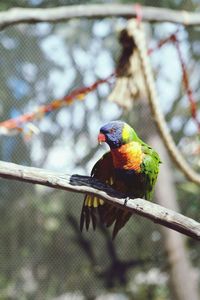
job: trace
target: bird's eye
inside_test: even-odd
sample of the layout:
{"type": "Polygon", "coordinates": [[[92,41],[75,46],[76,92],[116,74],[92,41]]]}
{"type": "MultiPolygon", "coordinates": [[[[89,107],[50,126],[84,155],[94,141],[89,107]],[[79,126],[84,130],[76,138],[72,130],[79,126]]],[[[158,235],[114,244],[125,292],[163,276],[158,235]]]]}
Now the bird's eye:
{"type": "Polygon", "coordinates": [[[116,130],[113,128],[112,127],[109,131],[109,133],[112,133],[110,134],[115,133],[116,130]]]}

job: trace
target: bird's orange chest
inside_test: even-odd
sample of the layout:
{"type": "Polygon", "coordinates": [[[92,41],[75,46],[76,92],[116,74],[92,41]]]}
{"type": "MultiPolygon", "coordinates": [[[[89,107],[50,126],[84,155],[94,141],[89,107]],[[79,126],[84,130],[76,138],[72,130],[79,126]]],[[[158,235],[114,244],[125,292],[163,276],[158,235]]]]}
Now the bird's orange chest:
{"type": "Polygon", "coordinates": [[[137,142],[133,142],[126,144],[121,146],[121,147],[114,149],[111,150],[113,161],[114,167],[118,169],[133,170],[137,172],[139,172],[141,169],[141,164],[144,156],[142,152],[141,145],[137,142]]]}

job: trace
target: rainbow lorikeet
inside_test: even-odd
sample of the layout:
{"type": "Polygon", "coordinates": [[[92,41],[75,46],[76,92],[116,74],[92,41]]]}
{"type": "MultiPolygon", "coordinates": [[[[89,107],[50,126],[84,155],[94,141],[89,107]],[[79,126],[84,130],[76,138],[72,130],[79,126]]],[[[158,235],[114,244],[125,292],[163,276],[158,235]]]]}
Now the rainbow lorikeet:
{"type": "MultiPolygon", "coordinates": [[[[134,129],[124,122],[120,121],[113,121],[101,127],[98,137],[98,142],[105,142],[109,145],[110,149],[94,166],[91,173],[91,176],[97,178],[98,180],[111,186],[116,190],[122,193],[127,197],[134,198],[144,198],[148,200],[151,200],[154,187],[159,170],[160,158],[156,151],[152,149],[149,145],[143,142],[137,135],[134,129]]],[[[80,227],[82,232],[85,223],[86,230],[88,230],[91,220],[95,230],[98,214],[100,222],[110,227],[114,222],[113,237],[114,238],[118,232],[125,224],[129,220],[131,213],[116,207],[94,196],[86,195],[85,197],[81,214],[80,227]]]]}

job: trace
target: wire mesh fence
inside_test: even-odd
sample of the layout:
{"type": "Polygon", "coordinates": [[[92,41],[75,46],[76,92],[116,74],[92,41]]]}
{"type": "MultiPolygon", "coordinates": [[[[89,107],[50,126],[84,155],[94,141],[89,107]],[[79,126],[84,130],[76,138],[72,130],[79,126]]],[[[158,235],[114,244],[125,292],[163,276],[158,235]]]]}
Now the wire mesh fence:
{"type": "MultiPolygon", "coordinates": [[[[108,294],[115,299],[169,299],[167,265],[158,226],[139,217],[133,216],[114,242],[111,239],[110,230],[98,225],[98,230],[81,233],[79,229],[79,217],[82,205],[83,197],[75,193],[63,192],[39,186],[5,180],[1,180],[0,185],[1,192],[0,207],[0,298],[5,299],[109,299],[108,294]]],[[[104,78],[112,73],[120,50],[115,29],[124,24],[125,20],[105,19],[103,20],[74,20],[56,25],[48,24],[27,25],[23,24],[6,29],[0,33],[1,70],[0,77],[0,97],[2,101],[0,105],[1,119],[7,119],[35,109],[40,105],[61,97],[77,87],[88,85],[100,78],[104,78]]],[[[112,87],[105,83],[86,97],[84,101],[78,102],[50,114],[35,123],[40,132],[29,139],[25,138],[29,128],[24,128],[24,135],[8,136],[1,136],[0,159],[26,165],[47,168],[70,174],[74,173],[89,174],[93,164],[105,152],[105,148],[97,148],[96,137],[100,126],[111,119],[127,118],[146,136],[151,128],[140,128],[138,112],[140,108],[131,113],[125,113],[113,103],[105,101],[112,87]]]]}

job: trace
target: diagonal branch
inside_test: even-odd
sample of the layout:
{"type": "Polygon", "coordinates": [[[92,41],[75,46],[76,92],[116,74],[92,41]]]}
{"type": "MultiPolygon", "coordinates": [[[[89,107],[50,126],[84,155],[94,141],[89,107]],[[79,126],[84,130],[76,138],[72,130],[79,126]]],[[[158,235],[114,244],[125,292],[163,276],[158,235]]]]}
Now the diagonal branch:
{"type": "Polygon", "coordinates": [[[193,170],[190,165],[185,159],[180,151],[176,145],[170,132],[163,113],[161,109],[156,89],[153,73],[149,59],[147,49],[144,33],[141,27],[140,28],[136,25],[135,21],[131,20],[128,24],[128,29],[130,36],[132,35],[135,43],[139,51],[138,52],[140,56],[141,63],[144,74],[144,81],[149,103],[150,108],[158,129],[161,137],[171,157],[176,164],[186,177],[193,182],[199,185],[200,183],[200,174],[193,170]]]}
{"type": "Polygon", "coordinates": [[[124,199],[122,193],[121,195],[108,186],[91,177],[76,175],[68,175],[31,167],[23,166],[11,163],[0,161],[0,177],[12,180],[16,180],[35,184],[39,184],[58,189],[71,191],[79,193],[89,193],[108,201],[114,205],[142,216],[155,222],[194,238],[200,241],[200,224],[194,220],[176,212],[165,208],[161,206],[139,198],[135,199],[129,200],[126,206],[124,206],[124,199]]]}
{"type": "MultiPolygon", "coordinates": [[[[94,18],[117,17],[123,17],[128,18],[137,16],[137,8],[132,4],[95,4],[91,5],[77,5],[67,6],[48,8],[12,8],[7,11],[0,12],[0,30],[1,30],[10,25],[22,23],[54,22],[60,22],[68,20],[74,18],[94,18]]],[[[148,7],[144,6],[146,7],[142,7],[142,16],[144,21],[153,22],[170,22],[177,23],[185,25],[200,25],[200,13],[195,13],[184,11],[177,11],[170,9],[154,7],[148,7]]]]}

